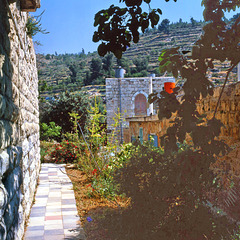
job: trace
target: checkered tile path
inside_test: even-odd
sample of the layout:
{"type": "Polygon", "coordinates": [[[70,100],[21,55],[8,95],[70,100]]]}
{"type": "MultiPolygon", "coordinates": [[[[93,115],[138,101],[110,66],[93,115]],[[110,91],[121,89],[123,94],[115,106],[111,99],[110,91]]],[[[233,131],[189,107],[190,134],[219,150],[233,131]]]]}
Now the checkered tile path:
{"type": "Polygon", "coordinates": [[[75,199],[71,181],[65,173],[64,165],[45,163],[41,165],[41,169],[38,186],[35,198],[35,202],[32,208],[27,229],[25,235],[25,240],[63,240],[67,239],[85,240],[83,230],[80,225],[80,220],[77,212],[75,199]]]}

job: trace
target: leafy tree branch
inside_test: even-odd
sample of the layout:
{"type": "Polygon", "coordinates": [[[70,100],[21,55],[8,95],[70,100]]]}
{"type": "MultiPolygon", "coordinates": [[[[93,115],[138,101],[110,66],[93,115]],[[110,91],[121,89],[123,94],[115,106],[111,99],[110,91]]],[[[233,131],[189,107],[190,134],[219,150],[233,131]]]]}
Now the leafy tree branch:
{"type": "MultiPolygon", "coordinates": [[[[94,42],[102,41],[98,48],[98,52],[100,56],[104,56],[109,52],[115,53],[114,54],[117,58],[121,58],[122,52],[126,51],[127,47],[130,47],[130,42],[132,41],[136,44],[139,40],[139,32],[140,30],[144,33],[150,24],[152,28],[158,24],[162,12],[159,8],[157,9],[151,9],[150,4],[152,0],[118,0],[126,5],[126,7],[122,8],[112,5],[107,9],[102,10],[98,12],[95,16],[94,26],[99,28],[94,32],[93,39],[94,42]],[[144,3],[149,5],[149,12],[143,12],[141,5],[144,3]]],[[[168,2],[170,0],[164,0],[168,2]]],[[[174,0],[175,2],[178,0],[174,0]]]]}

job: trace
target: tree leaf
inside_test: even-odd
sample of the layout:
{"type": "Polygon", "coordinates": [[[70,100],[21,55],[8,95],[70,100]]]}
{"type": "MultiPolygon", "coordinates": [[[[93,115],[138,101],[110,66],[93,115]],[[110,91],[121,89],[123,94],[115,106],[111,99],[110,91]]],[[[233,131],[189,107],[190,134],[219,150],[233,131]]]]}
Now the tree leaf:
{"type": "Polygon", "coordinates": [[[99,35],[99,33],[95,31],[92,39],[93,42],[98,42],[100,40],[99,35]]]}
{"type": "Polygon", "coordinates": [[[107,51],[107,45],[105,43],[101,43],[98,48],[98,54],[103,57],[104,56],[106,55],[107,51]]]}
{"type": "Polygon", "coordinates": [[[121,59],[122,55],[122,50],[120,49],[115,49],[113,52],[116,57],[116,58],[121,59]]]}
{"type": "Polygon", "coordinates": [[[166,54],[166,49],[162,50],[162,51],[158,59],[158,61],[160,61],[161,62],[164,58],[165,52],[166,54]]]}
{"type": "Polygon", "coordinates": [[[157,8],[158,13],[161,15],[162,15],[162,13],[161,9],[157,8]]]}
{"type": "Polygon", "coordinates": [[[99,21],[101,16],[98,12],[95,16],[94,21],[94,27],[96,27],[99,23],[99,21]]]}

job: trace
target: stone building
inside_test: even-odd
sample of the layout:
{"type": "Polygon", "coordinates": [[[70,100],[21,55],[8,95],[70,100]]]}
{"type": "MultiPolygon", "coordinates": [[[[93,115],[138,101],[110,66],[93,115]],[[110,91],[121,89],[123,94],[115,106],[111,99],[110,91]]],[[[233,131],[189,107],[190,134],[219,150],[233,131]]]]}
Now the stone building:
{"type": "Polygon", "coordinates": [[[8,240],[22,239],[24,232],[24,226],[29,215],[37,183],[38,176],[40,168],[39,115],[38,98],[38,81],[34,48],[31,38],[27,36],[26,29],[26,25],[28,17],[27,11],[35,11],[40,5],[39,0],[0,0],[0,238],[1,240],[10,239],[8,240]]]}
{"type": "Polygon", "coordinates": [[[153,76],[138,78],[126,78],[122,75],[115,78],[106,78],[106,99],[107,121],[107,128],[109,131],[113,129],[114,119],[116,113],[121,113],[123,120],[120,124],[120,136],[119,136],[121,143],[124,139],[125,142],[129,141],[130,135],[128,129],[129,125],[128,122],[124,121],[126,118],[138,116],[147,116],[154,115],[157,110],[157,106],[152,104],[148,104],[148,97],[150,93],[160,92],[163,90],[165,82],[175,82],[175,78],[171,77],[157,77],[153,76]]]}

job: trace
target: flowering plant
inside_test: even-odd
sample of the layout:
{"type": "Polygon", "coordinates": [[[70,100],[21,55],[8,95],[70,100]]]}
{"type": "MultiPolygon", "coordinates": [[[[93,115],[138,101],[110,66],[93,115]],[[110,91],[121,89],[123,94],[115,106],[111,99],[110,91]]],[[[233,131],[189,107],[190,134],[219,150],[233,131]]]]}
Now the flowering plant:
{"type": "Polygon", "coordinates": [[[54,159],[56,163],[71,163],[76,162],[79,154],[79,148],[75,144],[68,141],[69,140],[65,140],[60,143],[55,144],[55,147],[54,151],[52,151],[50,155],[52,159],[54,159]]]}

